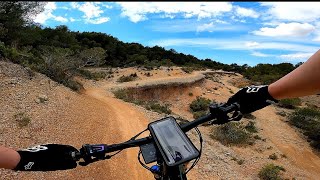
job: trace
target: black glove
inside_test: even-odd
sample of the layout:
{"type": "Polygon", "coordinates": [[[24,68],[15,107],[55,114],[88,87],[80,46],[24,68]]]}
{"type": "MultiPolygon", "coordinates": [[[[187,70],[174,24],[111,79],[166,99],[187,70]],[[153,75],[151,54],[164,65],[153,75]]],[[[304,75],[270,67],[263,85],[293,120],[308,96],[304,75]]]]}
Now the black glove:
{"type": "Polygon", "coordinates": [[[229,99],[227,103],[230,104],[236,102],[240,105],[240,111],[244,114],[250,113],[263,108],[271,104],[276,103],[279,101],[275,99],[269,94],[267,85],[262,85],[264,86],[249,86],[241,89],[235,94],[231,97],[229,99]]]}
{"type": "Polygon", "coordinates": [[[77,165],[76,161],[73,159],[71,154],[73,153],[80,152],[75,148],[69,145],[51,144],[46,144],[44,145],[39,145],[29,148],[17,151],[20,155],[21,159],[17,166],[14,170],[29,171],[47,171],[62,170],[75,168],[77,165]]]}

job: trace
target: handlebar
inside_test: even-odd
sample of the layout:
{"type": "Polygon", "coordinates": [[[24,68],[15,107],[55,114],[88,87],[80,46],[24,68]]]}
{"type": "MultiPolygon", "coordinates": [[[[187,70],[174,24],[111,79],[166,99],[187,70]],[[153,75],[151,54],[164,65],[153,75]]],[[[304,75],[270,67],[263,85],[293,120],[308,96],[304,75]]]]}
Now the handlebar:
{"type": "MultiPolygon", "coordinates": [[[[137,147],[148,143],[152,141],[152,137],[146,137],[141,139],[133,140],[129,140],[122,143],[109,145],[105,144],[98,144],[92,145],[88,144],[84,144],[78,153],[73,153],[72,156],[74,160],[79,161],[81,157],[85,161],[80,164],[82,165],[86,165],[92,162],[100,160],[107,159],[111,158],[111,156],[105,154],[109,153],[114,152],[133,147],[137,147]],[[92,159],[93,156],[96,159],[92,159]]],[[[211,124],[223,124],[232,121],[239,121],[242,117],[240,110],[240,105],[237,103],[229,104],[223,103],[221,104],[211,104],[209,107],[210,113],[204,116],[184,124],[180,125],[183,132],[186,132],[194,128],[203,123],[213,120],[211,124]],[[234,112],[230,118],[228,114],[234,112]]]]}

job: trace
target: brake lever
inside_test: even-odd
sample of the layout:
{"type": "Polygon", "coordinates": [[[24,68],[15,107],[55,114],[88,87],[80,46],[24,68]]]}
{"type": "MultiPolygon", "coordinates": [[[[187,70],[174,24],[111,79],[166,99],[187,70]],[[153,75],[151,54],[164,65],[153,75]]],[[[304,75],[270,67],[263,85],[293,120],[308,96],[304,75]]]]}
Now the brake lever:
{"type": "Polygon", "coordinates": [[[80,152],[76,154],[74,159],[78,160],[77,161],[81,158],[83,158],[84,162],[79,162],[79,165],[84,166],[85,166],[91,163],[101,160],[103,160],[111,158],[111,156],[107,155],[106,156],[105,149],[105,145],[101,144],[94,145],[84,144],[80,150],[80,152]]]}
{"type": "Polygon", "coordinates": [[[219,104],[211,104],[209,108],[210,108],[210,113],[216,116],[217,121],[214,121],[214,124],[223,124],[227,123],[231,121],[238,121],[242,119],[243,115],[240,110],[240,105],[237,103],[230,104],[230,105],[225,103],[221,103],[219,104]],[[228,113],[232,113],[233,111],[233,115],[230,117],[229,118],[228,113]]]}

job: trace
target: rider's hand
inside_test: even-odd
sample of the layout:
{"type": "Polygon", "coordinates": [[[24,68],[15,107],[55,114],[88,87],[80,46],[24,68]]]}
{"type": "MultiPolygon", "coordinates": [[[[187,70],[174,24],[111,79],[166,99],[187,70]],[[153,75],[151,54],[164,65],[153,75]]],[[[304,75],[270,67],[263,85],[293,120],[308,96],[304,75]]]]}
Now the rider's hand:
{"type": "Polygon", "coordinates": [[[262,85],[264,86],[249,86],[241,89],[235,94],[231,97],[229,99],[227,103],[232,103],[237,102],[240,106],[240,111],[244,114],[250,113],[263,108],[271,104],[276,103],[279,101],[275,99],[269,94],[267,85],[262,85]]]}
{"type": "Polygon", "coordinates": [[[44,145],[39,145],[29,148],[17,151],[20,155],[21,159],[17,166],[14,170],[29,171],[47,171],[62,170],[75,168],[77,165],[76,161],[73,159],[71,154],[75,152],[80,152],[75,148],[69,145],[51,144],[46,144],[44,145]]]}

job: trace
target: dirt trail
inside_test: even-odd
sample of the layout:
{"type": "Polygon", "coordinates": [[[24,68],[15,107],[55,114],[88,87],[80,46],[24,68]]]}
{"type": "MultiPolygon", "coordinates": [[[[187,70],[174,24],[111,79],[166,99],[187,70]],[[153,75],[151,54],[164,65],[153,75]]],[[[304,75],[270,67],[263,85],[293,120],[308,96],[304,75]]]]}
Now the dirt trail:
{"type": "MultiPolygon", "coordinates": [[[[126,140],[147,127],[148,121],[146,117],[138,109],[131,105],[120,100],[113,98],[107,90],[111,88],[147,86],[186,82],[185,83],[197,81],[204,77],[203,72],[194,72],[190,75],[153,78],[144,79],[126,83],[99,82],[94,89],[91,85],[87,86],[85,94],[90,97],[94,98],[105,103],[105,108],[107,108],[111,111],[109,115],[121,128],[119,133],[123,136],[124,140],[126,140]]],[[[300,169],[304,170],[308,179],[317,179],[320,175],[320,158],[314,153],[306,140],[300,137],[298,133],[284,121],[282,121],[278,115],[276,115],[274,107],[268,107],[263,110],[254,112],[254,114],[259,120],[259,122],[263,128],[262,132],[282,153],[287,155],[292,164],[300,169]]],[[[137,154],[137,150],[127,150],[127,163],[122,165],[133,170],[133,174],[131,179],[152,179],[152,175],[140,166],[136,158],[137,154]]],[[[234,88],[225,79],[223,83],[228,84],[229,88],[234,88]]],[[[112,131],[112,127],[109,127],[108,131],[112,131]]]]}
{"type": "Polygon", "coordinates": [[[312,149],[306,140],[301,138],[298,132],[297,132],[291,127],[287,123],[280,119],[280,117],[275,114],[275,109],[272,107],[268,107],[263,111],[257,111],[253,113],[259,120],[259,122],[263,128],[263,132],[268,139],[284,154],[285,154],[292,163],[296,166],[304,170],[307,174],[309,179],[318,179],[320,176],[320,159],[312,150],[312,149]]]}
{"type": "MultiPolygon", "coordinates": [[[[153,79],[149,79],[125,83],[119,84],[103,83],[97,87],[87,86],[83,94],[89,98],[92,98],[100,102],[97,106],[101,107],[101,102],[108,113],[107,115],[111,125],[103,128],[107,135],[100,142],[111,143],[116,143],[125,141],[145,129],[150,121],[145,116],[145,115],[135,107],[118,99],[111,97],[111,93],[106,90],[115,87],[136,87],[136,82],[144,86],[152,85],[161,83],[190,82],[202,79],[204,75],[198,71],[187,76],[181,77],[178,76],[153,79]]],[[[93,172],[90,172],[90,175],[85,176],[94,178],[103,176],[106,179],[124,179],[130,177],[130,179],[153,179],[153,175],[142,167],[137,160],[138,148],[133,148],[122,152],[118,155],[98,166],[94,164],[93,172]],[[122,171],[126,168],[126,172],[122,171]],[[99,171],[105,171],[102,173],[99,171]]],[[[194,180],[194,173],[192,173],[189,178],[194,180]]],[[[97,122],[92,122],[96,124],[88,124],[88,126],[96,126],[97,122]]],[[[71,177],[79,177],[75,172],[71,177]]]]}
{"type": "MultiPolygon", "coordinates": [[[[124,103],[117,99],[109,97],[105,94],[105,90],[100,88],[89,88],[84,93],[88,96],[94,98],[104,103],[105,108],[109,110],[109,114],[105,114],[108,116],[108,119],[113,121],[112,126],[108,127],[104,127],[105,134],[110,134],[108,138],[113,138],[109,139],[103,140],[103,142],[110,142],[117,143],[113,139],[119,139],[118,143],[128,140],[133,136],[143,130],[147,127],[148,121],[144,115],[132,106],[130,104],[124,103]]],[[[116,156],[122,156],[126,155],[125,161],[125,162],[118,161],[113,163],[114,165],[110,173],[121,176],[124,172],[119,171],[118,167],[124,167],[124,169],[130,170],[130,179],[148,179],[152,179],[152,174],[141,167],[137,160],[138,148],[131,148],[130,150],[126,150],[118,155],[116,156]]]]}

